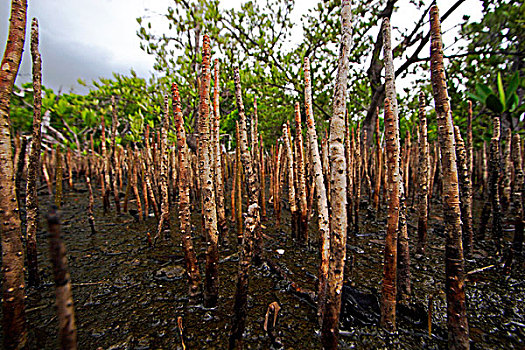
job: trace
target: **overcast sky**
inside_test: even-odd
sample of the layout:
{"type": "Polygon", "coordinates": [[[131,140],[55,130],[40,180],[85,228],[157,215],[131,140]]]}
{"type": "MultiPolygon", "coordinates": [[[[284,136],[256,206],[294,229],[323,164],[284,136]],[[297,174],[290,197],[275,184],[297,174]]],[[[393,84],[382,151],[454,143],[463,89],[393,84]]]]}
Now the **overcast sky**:
{"type": "MultiPolygon", "coordinates": [[[[40,23],[40,46],[43,62],[43,84],[56,90],[82,92],[83,90],[76,82],[80,78],[88,82],[99,77],[110,77],[112,72],[127,74],[132,67],[141,77],[148,77],[153,70],[154,59],[139,48],[140,39],[135,35],[139,27],[135,19],[146,14],[153,16],[160,16],[172,1],[168,0],[30,0],[28,11],[28,32],[22,64],[17,82],[31,80],[31,61],[29,46],[30,18],[37,17],[40,23]]],[[[457,16],[446,23],[458,23],[464,13],[479,17],[481,5],[479,0],[466,0],[457,11],[457,16]]],[[[3,0],[0,4],[0,43],[5,43],[8,29],[11,1],[3,0]]],[[[416,16],[407,5],[392,18],[392,25],[412,24],[416,16]]],[[[297,0],[293,17],[298,18],[316,3],[316,0],[297,0]]],[[[238,7],[242,0],[221,0],[221,7],[238,7]]],[[[444,13],[454,1],[449,0],[442,0],[437,2],[444,13]]],[[[399,6],[404,6],[408,1],[399,1],[399,6]]],[[[451,26],[443,26],[444,31],[451,26]]]]}

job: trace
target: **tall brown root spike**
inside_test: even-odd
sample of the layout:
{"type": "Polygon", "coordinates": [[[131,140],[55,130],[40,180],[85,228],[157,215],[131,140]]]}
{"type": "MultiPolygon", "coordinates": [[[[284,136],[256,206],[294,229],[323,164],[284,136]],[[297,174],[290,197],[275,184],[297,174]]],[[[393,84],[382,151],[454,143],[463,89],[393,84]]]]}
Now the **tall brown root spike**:
{"type": "Polygon", "coordinates": [[[318,223],[320,234],[320,249],[321,262],[319,268],[318,278],[319,282],[317,294],[318,309],[317,309],[319,321],[322,321],[325,301],[329,266],[330,248],[329,214],[328,210],[327,195],[325,186],[317,136],[315,128],[315,123],[313,114],[313,110],[309,59],[305,57],[304,62],[305,90],[305,107],[307,119],[307,124],[309,140],[309,145],[312,156],[313,166],[313,172],[317,194],[317,206],[319,214],[318,223]]]}
{"type": "Polygon", "coordinates": [[[66,248],[61,236],[60,219],[56,207],[52,207],[47,217],[49,236],[49,241],[50,257],[53,265],[53,269],[55,285],[57,313],[59,326],[59,341],[60,349],[69,349],[73,350],[77,348],[77,331],[75,321],[75,317],[73,300],[71,288],[71,280],[67,262],[66,248]]]}
{"type": "Polygon", "coordinates": [[[117,105],[116,101],[115,96],[111,96],[112,110],[112,117],[111,140],[111,149],[110,166],[110,173],[112,181],[111,183],[117,214],[121,213],[120,204],[119,193],[117,181],[117,168],[119,167],[119,163],[117,158],[116,139],[117,130],[118,124],[117,105]]]}
{"type": "MultiPolygon", "coordinates": [[[[376,211],[376,215],[379,215],[379,202],[380,196],[379,194],[381,186],[381,182],[382,174],[381,174],[383,166],[382,161],[382,152],[381,143],[380,138],[381,140],[380,130],[379,117],[377,117],[376,120],[375,132],[376,136],[376,175],[373,200],[374,210],[376,211]]],[[[379,109],[378,107],[376,115],[379,116],[379,109]]]]}
{"type": "Polygon", "coordinates": [[[395,331],[396,327],[396,284],[397,262],[397,243],[399,216],[399,183],[400,179],[399,172],[399,146],[397,138],[397,122],[388,97],[385,101],[385,126],[387,177],[388,202],[387,231],[385,239],[384,266],[383,280],[381,298],[381,325],[389,331],[395,331]]]}
{"type": "Polygon", "coordinates": [[[426,249],[428,226],[428,212],[429,190],[429,149],[427,133],[427,120],[425,112],[425,97],[423,92],[421,92],[419,98],[419,140],[418,181],[418,235],[417,252],[420,254],[424,254],[426,249]]]}
{"type": "Polygon", "coordinates": [[[218,227],[221,240],[223,240],[227,234],[228,227],[226,218],[224,194],[225,191],[222,170],[222,160],[223,156],[221,151],[220,140],[220,117],[219,94],[219,59],[214,59],[214,80],[213,103],[213,116],[211,125],[213,129],[212,131],[214,135],[213,139],[215,144],[212,146],[214,150],[214,158],[216,193],[217,207],[218,227]]]}
{"type": "Polygon", "coordinates": [[[25,39],[27,11],[27,0],[12,0],[8,38],[1,64],[0,77],[0,165],[0,218],[2,222],[1,236],[2,244],[2,304],[3,323],[2,324],[4,348],[9,350],[24,347],[27,339],[27,328],[25,314],[25,306],[24,260],[21,225],[19,215],[19,209],[17,203],[15,181],[13,181],[15,174],[11,141],[9,110],[10,99],[14,83],[19,69],[25,39]]]}
{"type": "Polygon", "coordinates": [[[438,7],[433,5],[430,11],[431,37],[431,78],[437,118],[439,143],[442,157],[442,170],[443,202],[445,218],[446,247],[445,251],[446,273],[447,319],[449,349],[469,349],[469,332],[466,309],[464,282],[465,278],[460,207],[459,198],[458,177],[453,126],[443,62],[443,51],[438,7]]]}
{"type": "Polygon", "coordinates": [[[172,94],[174,114],[174,123],[177,133],[178,160],[179,168],[178,184],[179,190],[179,213],[180,229],[188,279],[190,299],[194,300],[199,298],[202,294],[201,287],[201,278],[191,236],[192,230],[190,219],[191,214],[190,211],[190,166],[188,156],[189,151],[186,141],[180,95],[176,84],[172,84],[172,94]]]}
{"type": "Polygon", "coordinates": [[[234,73],[235,93],[240,122],[240,141],[242,161],[248,184],[248,214],[246,218],[246,228],[243,239],[239,260],[239,265],[236,292],[235,294],[234,315],[230,332],[229,345],[230,350],[240,345],[245,327],[247,311],[247,299],[249,276],[249,268],[251,264],[253,243],[255,238],[255,253],[256,257],[262,253],[262,237],[260,237],[260,211],[258,203],[259,199],[259,189],[254,168],[254,163],[248,148],[248,144],[246,118],[242,97],[239,70],[235,68],[234,73]]]}
{"type": "Polygon", "coordinates": [[[493,136],[490,144],[489,163],[488,170],[489,168],[488,190],[489,198],[492,211],[492,238],[495,242],[498,253],[501,253],[501,243],[503,234],[502,229],[501,215],[500,190],[499,186],[501,169],[500,148],[500,120],[498,115],[493,118],[493,136]]]}
{"type": "MultiPolygon", "coordinates": [[[[168,178],[169,174],[168,163],[168,154],[169,150],[168,143],[169,119],[169,99],[168,95],[165,95],[164,100],[164,116],[162,126],[160,130],[160,143],[159,147],[160,159],[160,192],[161,212],[156,234],[154,240],[155,242],[161,235],[163,230],[167,227],[167,232],[171,233],[170,210],[168,192],[168,178]]],[[[168,236],[169,234],[164,235],[168,236]]]]}
{"type": "Polygon", "coordinates": [[[460,206],[462,218],[462,226],[463,240],[465,249],[471,249],[472,245],[473,230],[472,223],[472,186],[470,180],[470,170],[468,167],[468,161],[466,148],[458,126],[455,126],[455,136],[456,146],[457,162],[460,190],[460,206]]]}
{"type": "Polygon", "coordinates": [[[296,136],[295,140],[297,153],[296,152],[297,178],[297,199],[299,204],[300,214],[298,227],[299,229],[297,240],[303,244],[308,244],[308,222],[307,199],[305,168],[306,159],[305,158],[301,122],[300,107],[298,102],[295,103],[295,116],[296,136]]]}
{"type": "Polygon", "coordinates": [[[290,142],[290,131],[287,122],[283,126],[283,135],[288,171],[288,184],[289,190],[288,190],[290,210],[291,214],[292,238],[297,238],[297,220],[298,212],[296,196],[295,190],[294,175],[294,159],[292,149],[290,142]]]}
{"type": "Polygon", "coordinates": [[[505,262],[505,272],[509,273],[511,270],[514,257],[521,254],[524,239],[523,204],[523,195],[524,175],[522,163],[522,156],[520,146],[520,138],[519,134],[514,134],[512,141],[512,159],[514,168],[515,178],[514,188],[512,196],[511,214],[513,218],[515,227],[513,242],[510,250],[507,255],[505,262]]]}
{"type": "Polygon", "coordinates": [[[38,224],[38,207],[37,184],[40,166],[41,140],[41,109],[42,99],[41,95],[42,65],[41,58],[38,45],[39,41],[38,26],[38,20],[34,17],[32,22],[31,45],[31,51],[33,62],[33,82],[34,100],[32,140],[32,145],[29,157],[27,169],[26,199],[27,231],[27,242],[26,246],[27,252],[28,280],[28,285],[38,286],[40,283],[40,277],[38,271],[37,246],[36,236],[38,224]]]}
{"type": "Polygon", "coordinates": [[[346,162],[344,148],[346,97],[349,62],[348,56],[350,51],[351,31],[351,8],[349,0],[342,0],[341,9],[341,27],[342,33],[340,51],[333,103],[333,112],[330,122],[330,141],[329,148],[331,169],[330,173],[331,189],[330,200],[332,212],[330,224],[330,257],[326,300],[323,317],[321,336],[324,349],[336,349],[338,345],[338,330],[343,282],[343,274],[346,255],[347,222],[346,209],[346,189],[347,185],[346,174],[346,162]]]}
{"type": "Polygon", "coordinates": [[[203,207],[205,235],[208,243],[206,255],[206,268],[204,302],[206,307],[215,307],[217,303],[218,299],[219,278],[218,271],[218,235],[217,218],[214,183],[211,169],[212,163],[212,159],[210,139],[210,126],[209,119],[210,115],[209,92],[211,76],[210,65],[210,59],[211,53],[209,36],[205,35],[203,39],[203,54],[200,93],[198,129],[199,133],[198,144],[198,155],[199,175],[203,207]]]}

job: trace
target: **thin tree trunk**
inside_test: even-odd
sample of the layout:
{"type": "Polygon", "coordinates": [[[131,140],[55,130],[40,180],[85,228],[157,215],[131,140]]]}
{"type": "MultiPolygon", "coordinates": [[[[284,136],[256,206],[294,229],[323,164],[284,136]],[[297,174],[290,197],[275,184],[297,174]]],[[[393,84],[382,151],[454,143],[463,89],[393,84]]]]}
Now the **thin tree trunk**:
{"type": "MultiPolygon", "coordinates": [[[[352,228],[353,218],[353,210],[354,190],[353,186],[354,176],[354,170],[353,172],[355,141],[353,128],[351,131],[351,137],[350,135],[350,131],[348,119],[348,115],[349,114],[345,113],[345,138],[344,142],[345,148],[346,170],[347,181],[346,194],[347,201],[346,212],[348,222],[347,229],[347,235],[349,235],[352,228]]],[[[350,235],[351,237],[355,237],[354,235],[350,235]]]]}
{"type": "Polygon", "coordinates": [[[388,331],[393,332],[396,328],[396,285],[397,263],[397,242],[399,214],[399,183],[400,179],[399,174],[399,146],[397,138],[398,132],[398,122],[391,107],[390,101],[387,97],[385,100],[385,134],[387,158],[386,160],[387,168],[387,191],[388,195],[387,230],[385,240],[384,263],[381,304],[381,323],[388,331]]]}
{"type": "Polygon", "coordinates": [[[428,211],[430,212],[431,201],[432,199],[434,188],[434,184],[438,166],[439,164],[439,150],[435,141],[433,144],[433,158],[429,153],[430,167],[431,167],[429,175],[430,175],[429,180],[428,201],[428,207],[429,205],[428,211]]]}
{"type": "Polygon", "coordinates": [[[75,321],[75,317],[73,300],[71,288],[71,280],[67,261],[66,248],[61,236],[60,221],[55,208],[52,208],[47,217],[49,236],[49,242],[50,256],[53,267],[53,271],[55,284],[56,302],[59,330],[58,334],[59,342],[59,348],[63,350],[72,350],[77,349],[77,331],[75,321]]]}
{"type": "Polygon", "coordinates": [[[434,4],[430,11],[431,37],[431,77],[437,117],[438,133],[442,157],[443,189],[443,201],[445,220],[446,246],[445,254],[446,266],[446,282],[448,341],[449,349],[469,349],[469,330],[466,309],[464,282],[465,278],[462,239],[461,217],[459,199],[458,177],[453,129],[452,115],[450,107],[443,63],[443,50],[438,8],[434,4]]]}
{"type": "Polygon", "coordinates": [[[333,103],[333,112],[330,122],[330,159],[331,169],[330,180],[332,184],[330,199],[331,207],[330,234],[330,259],[325,308],[323,314],[323,319],[321,336],[324,349],[336,349],[338,345],[339,321],[343,283],[344,267],[346,256],[346,244],[347,218],[345,214],[346,206],[346,165],[344,147],[344,137],[347,81],[349,66],[349,55],[351,35],[351,8],[349,0],[342,0],[341,11],[341,27],[342,33],[340,51],[333,103]]]}
{"type": "MultiPolygon", "coordinates": [[[[259,132],[258,127],[259,121],[259,117],[257,113],[257,96],[254,96],[253,100],[253,104],[252,133],[253,131],[252,138],[252,158],[255,159],[259,159],[259,132]]],[[[259,168],[255,166],[255,171],[257,174],[257,179],[259,179],[259,168]]]]}
{"type": "Polygon", "coordinates": [[[101,148],[102,158],[101,160],[103,164],[103,190],[102,196],[103,200],[104,216],[109,211],[110,207],[109,196],[110,192],[110,159],[108,158],[106,146],[105,127],[105,118],[103,114],[101,116],[101,148]]]}
{"type": "Polygon", "coordinates": [[[58,145],[56,149],[56,155],[55,153],[56,158],[55,169],[56,180],[55,199],[55,205],[59,208],[61,207],[63,194],[63,160],[62,158],[61,147],[58,145]]]}
{"type": "Polygon", "coordinates": [[[242,212],[242,175],[241,152],[241,142],[240,135],[239,124],[240,123],[236,122],[236,148],[235,171],[235,184],[234,188],[235,194],[235,204],[236,222],[238,243],[242,244],[243,237],[244,235],[243,231],[242,212]]]}
{"type": "Polygon", "coordinates": [[[143,151],[142,152],[142,162],[140,158],[136,158],[137,162],[138,169],[140,169],[142,174],[141,178],[142,182],[142,193],[144,200],[144,219],[147,219],[149,216],[149,208],[148,191],[147,182],[146,178],[148,177],[145,169],[150,167],[150,160],[149,162],[150,154],[150,150],[149,133],[150,129],[149,125],[146,125],[144,139],[145,142],[143,151]],[[144,165],[146,166],[144,169],[144,165]]]}
{"type": "Polygon", "coordinates": [[[70,190],[74,190],[73,173],[73,162],[72,157],[71,150],[68,146],[66,153],[67,166],[68,174],[68,185],[70,190]]]}
{"type": "Polygon", "coordinates": [[[458,126],[455,126],[455,135],[457,159],[457,163],[459,179],[460,193],[460,205],[462,221],[463,245],[465,248],[465,255],[467,256],[471,254],[473,232],[472,225],[472,187],[470,181],[470,176],[466,151],[465,144],[463,140],[458,126]]]}
{"type": "Polygon", "coordinates": [[[288,123],[284,123],[283,126],[283,137],[285,146],[285,150],[287,158],[288,173],[289,201],[291,216],[291,224],[292,238],[296,238],[298,229],[297,225],[298,219],[298,213],[297,202],[295,193],[294,176],[294,171],[293,162],[294,164],[293,154],[290,142],[290,133],[288,123]]]}
{"type": "Polygon", "coordinates": [[[118,124],[117,110],[114,96],[111,97],[112,109],[112,118],[111,141],[111,166],[110,164],[111,171],[112,187],[113,193],[117,214],[121,214],[117,177],[118,160],[116,152],[116,136],[118,124]]]}
{"type": "Polygon", "coordinates": [[[204,216],[204,226],[207,243],[205,283],[204,290],[204,303],[206,307],[213,307],[217,306],[219,285],[218,266],[219,261],[218,244],[217,214],[215,204],[215,192],[213,184],[211,150],[210,136],[209,109],[209,92],[211,76],[210,67],[210,38],[205,34],[203,41],[201,83],[200,93],[199,122],[198,155],[199,173],[204,216]]]}
{"type": "Polygon", "coordinates": [[[405,196],[407,199],[409,196],[409,177],[411,149],[411,136],[409,130],[407,129],[405,141],[405,158],[403,172],[403,180],[404,184],[405,196]]]}
{"type": "Polygon", "coordinates": [[[260,169],[260,187],[261,195],[260,193],[261,199],[261,219],[264,219],[266,216],[266,185],[265,162],[264,151],[262,137],[261,135],[260,140],[260,165],[259,163],[260,169]]]}
{"type": "Polygon", "coordinates": [[[323,170],[324,181],[326,185],[327,201],[329,206],[330,200],[330,184],[329,180],[330,176],[330,167],[328,153],[329,155],[328,146],[328,140],[325,135],[322,140],[321,147],[322,154],[323,170]]]}
{"type": "Polygon", "coordinates": [[[419,157],[418,168],[419,172],[418,181],[419,186],[418,191],[418,237],[417,250],[418,254],[424,254],[426,249],[428,226],[428,198],[429,170],[429,157],[427,135],[427,120],[425,112],[425,107],[424,94],[422,91],[419,96],[419,157]]]}
{"type": "Polygon", "coordinates": [[[229,342],[229,348],[232,349],[238,346],[242,346],[241,340],[245,327],[247,311],[247,296],[248,290],[249,268],[251,264],[253,241],[255,237],[255,255],[262,254],[262,239],[260,236],[260,218],[258,201],[259,197],[259,193],[251,155],[248,149],[246,118],[242,99],[239,70],[235,67],[234,76],[236,101],[240,118],[241,134],[240,144],[242,152],[242,159],[248,185],[248,196],[249,200],[248,213],[246,219],[246,230],[243,237],[242,247],[239,258],[239,267],[234,306],[234,314],[229,342]]]}
{"type": "Polygon", "coordinates": [[[124,156],[126,160],[127,165],[127,169],[126,174],[127,180],[124,198],[123,208],[123,212],[126,213],[128,212],[128,204],[129,200],[130,192],[132,189],[132,169],[133,165],[132,160],[132,155],[130,145],[129,147],[129,143],[126,150],[126,155],[124,156]]]}
{"type": "Polygon", "coordinates": [[[222,155],[220,143],[220,119],[219,96],[219,63],[218,59],[214,59],[214,81],[213,104],[213,130],[215,143],[213,146],[215,150],[215,154],[214,158],[215,162],[215,180],[217,207],[218,227],[221,240],[226,237],[228,228],[225,211],[224,190],[224,186],[222,172],[222,155]]]}
{"type": "Polygon", "coordinates": [[[318,222],[320,241],[320,250],[321,262],[319,268],[318,281],[317,304],[318,319],[321,324],[323,317],[324,306],[326,302],[326,291],[328,275],[330,251],[330,242],[329,219],[328,207],[326,191],[324,183],[323,171],[319,151],[318,140],[315,128],[313,112],[311,80],[309,59],[305,57],[304,62],[305,96],[305,108],[307,120],[307,127],[309,139],[310,150],[312,157],[315,185],[317,193],[318,222]]]}
{"type": "Polygon", "coordinates": [[[470,169],[469,173],[470,179],[470,183],[473,184],[473,148],[472,122],[472,102],[468,101],[467,127],[466,147],[467,159],[468,169],[470,169]]]}
{"type": "MultiPolygon", "coordinates": [[[[406,213],[406,191],[401,171],[401,160],[399,156],[398,162],[400,162],[398,166],[400,171],[396,172],[397,179],[396,183],[399,187],[399,205],[397,241],[397,251],[398,255],[395,259],[398,265],[397,270],[397,284],[399,291],[398,295],[400,301],[408,301],[411,293],[410,274],[410,260],[408,240],[406,213]]],[[[400,142],[399,127],[398,106],[395,85],[395,80],[392,51],[391,46],[391,26],[388,18],[384,18],[382,27],[383,39],[383,50],[385,70],[385,92],[391,104],[394,117],[396,135],[395,140],[397,144],[397,152],[401,151],[400,142]]],[[[395,317],[387,317],[383,323],[384,327],[391,331],[396,330],[395,317]]],[[[396,289],[394,288],[393,292],[395,298],[396,289]]],[[[388,294],[388,299],[392,296],[388,294]]],[[[385,292],[389,294],[390,290],[385,292]]],[[[385,270],[387,268],[385,263],[385,270]]]]}
{"type": "Polygon", "coordinates": [[[483,142],[482,159],[482,173],[483,185],[484,193],[488,193],[488,189],[489,185],[488,186],[489,178],[488,165],[487,154],[487,152],[488,154],[486,141],[483,142]]]}
{"type": "Polygon", "coordinates": [[[174,142],[173,141],[171,149],[170,158],[171,177],[169,182],[170,186],[170,203],[173,204],[176,202],[177,195],[178,193],[176,184],[178,183],[178,167],[177,160],[176,147],[176,143],[174,142]]]}
{"type": "Polygon", "coordinates": [[[115,165],[117,173],[118,182],[119,186],[118,187],[118,191],[122,191],[123,183],[122,176],[123,170],[121,164],[125,163],[123,152],[123,147],[119,145],[116,146],[117,150],[117,154],[116,165],[115,165]]]}
{"type": "Polygon", "coordinates": [[[493,118],[493,136],[490,143],[489,166],[489,198],[492,210],[492,238],[495,242],[498,254],[502,253],[501,252],[502,228],[501,215],[500,192],[499,190],[500,170],[501,163],[500,158],[500,151],[499,147],[500,139],[500,120],[498,115],[493,118]]]}
{"type": "Polygon", "coordinates": [[[364,180],[365,185],[365,189],[369,204],[372,199],[372,186],[371,182],[369,164],[370,166],[370,158],[368,152],[368,143],[367,138],[368,138],[366,130],[363,130],[362,154],[363,163],[362,170],[362,177],[364,180]]]}
{"type": "MultiPolygon", "coordinates": [[[[143,194],[146,203],[151,203],[151,207],[153,207],[154,214],[156,219],[160,221],[160,216],[158,204],[153,188],[154,184],[153,183],[152,176],[154,179],[154,171],[153,167],[148,167],[147,161],[141,162],[143,170],[143,194]]],[[[144,150],[144,160],[148,158],[147,150],[144,150]]],[[[149,215],[149,209],[145,213],[146,219],[149,215]]]]}
{"type": "Polygon", "coordinates": [[[27,0],[12,0],[11,13],[7,44],[1,64],[0,77],[0,161],[1,165],[0,170],[0,219],[2,223],[0,231],[2,242],[2,298],[3,332],[4,346],[6,350],[25,348],[27,337],[27,329],[25,317],[24,259],[21,238],[22,232],[17,202],[14,175],[15,177],[11,140],[9,111],[11,94],[20,63],[24,44],[26,23],[27,0]]]}
{"type": "Polygon", "coordinates": [[[399,222],[398,224],[399,228],[397,244],[398,244],[398,257],[397,261],[398,265],[397,273],[398,285],[398,299],[400,302],[409,303],[411,296],[411,287],[410,256],[408,232],[407,213],[406,203],[407,199],[403,182],[400,186],[399,218],[399,222]]]}
{"type": "Polygon", "coordinates": [[[523,205],[522,201],[524,180],[524,175],[522,165],[522,159],[520,147],[520,138],[519,134],[514,134],[512,142],[512,157],[514,168],[515,177],[513,194],[512,199],[512,205],[511,209],[514,222],[514,236],[512,245],[505,262],[505,270],[508,274],[511,270],[514,257],[519,255],[522,251],[524,233],[523,210],[523,205]]]}
{"type": "Polygon", "coordinates": [[[139,157],[139,153],[137,149],[135,149],[135,151],[129,156],[133,156],[131,172],[132,185],[137,204],[138,218],[138,222],[142,222],[144,217],[143,212],[140,194],[138,188],[138,176],[139,166],[138,162],[140,161],[139,157]]]}
{"type": "Polygon", "coordinates": [[[172,84],[172,91],[174,115],[174,121],[177,132],[178,161],[179,169],[178,183],[179,193],[179,210],[180,230],[185,258],[186,268],[188,272],[189,293],[190,299],[197,300],[201,294],[201,277],[198,268],[196,255],[194,250],[191,236],[190,207],[190,200],[189,189],[190,185],[189,172],[190,166],[187,156],[189,152],[186,141],[186,136],[181,108],[181,102],[177,84],[172,84]]]}
{"type": "Polygon", "coordinates": [[[270,193],[269,204],[273,204],[274,190],[275,186],[274,181],[274,172],[272,168],[273,167],[275,152],[274,147],[275,146],[271,145],[270,155],[269,160],[269,162],[268,166],[270,170],[270,187],[269,185],[270,193]]]}
{"type": "Polygon", "coordinates": [[[504,150],[503,155],[503,168],[502,175],[503,181],[501,182],[502,186],[501,191],[501,202],[503,216],[507,214],[510,205],[511,197],[511,183],[512,169],[511,148],[511,144],[512,134],[509,128],[506,133],[505,140],[504,150]]]}
{"type": "Polygon", "coordinates": [[[380,197],[379,194],[381,186],[382,173],[381,175],[383,165],[382,164],[382,151],[380,141],[381,137],[380,132],[379,119],[377,116],[376,121],[375,133],[376,137],[376,165],[375,184],[373,200],[374,210],[376,211],[376,215],[379,214],[379,199],[380,197]]]}
{"type": "Polygon", "coordinates": [[[361,178],[362,180],[361,171],[362,167],[361,146],[361,138],[360,125],[358,124],[356,131],[355,144],[353,160],[353,165],[355,173],[354,180],[354,192],[353,215],[353,230],[354,238],[359,232],[359,213],[361,198],[361,178]]]}
{"type": "Polygon", "coordinates": [[[42,164],[42,173],[46,182],[48,191],[48,194],[50,198],[53,196],[53,188],[49,173],[46,159],[47,157],[47,151],[45,151],[43,155],[42,164]]]}
{"type": "Polygon", "coordinates": [[[94,218],[93,211],[94,201],[93,190],[91,185],[91,181],[89,176],[86,176],[86,182],[88,189],[89,195],[88,216],[88,220],[91,230],[91,234],[95,236],[96,232],[94,222],[94,218]]]}
{"type": "Polygon", "coordinates": [[[41,146],[41,109],[42,99],[41,82],[42,78],[41,67],[41,58],[38,47],[39,43],[38,21],[34,17],[32,22],[31,45],[31,51],[33,62],[33,83],[34,101],[33,118],[32,145],[29,157],[26,190],[27,235],[27,255],[28,285],[37,287],[40,283],[40,277],[38,271],[37,246],[36,236],[38,225],[38,203],[37,184],[39,175],[41,146]]]}
{"type": "Polygon", "coordinates": [[[168,234],[163,235],[166,239],[171,232],[170,207],[168,193],[168,178],[169,174],[168,163],[168,142],[169,120],[169,102],[168,95],[165,95],[164,102],[164,114],[163,123],[160,132],[160,143],[159,147],[160,153],[160,178],[161,212],[156,235],[154,239],[154,243],[160,236],[166,226],[168,234]]]}
{"type": "Polygon", "coordinates": [[[276,146],[275,161],[274,177],[275,181],[274,196],[274,207],[276,219],[276,225],[280,227],[281,219],[281,200],[280,196],[281,192],[281,187],[280,182],[281,174],[280,170],[281,166],[282,150],[282,145],[278,143],[276,146]]]}
{"type": "Polygon", "coordinates": [[[295,159],[297,167],[297,182],[298,186],[297,191],[297,197],[299,205],[300,213],[298,229],[298,241],[303,244],[308,244],[308,217],[307,196],[305,172],[305,160],[304,147],[301,123],[300,107],[298,102],[295,103],[295,119],[296,133],[295,137],[297,153],[295,159]]]}
{"type": "Polygon", "coordinates": [[[305,146],[306,152],[306,171],[307,169],[306,178],[306,182],[308,190],[307,207],[307,221],[313,218],[314,212],[313,208],[314,196],[316,192],[315,183],[313,172],[313,165],[312,154],[310,149],[307,145],[305,146]]]}

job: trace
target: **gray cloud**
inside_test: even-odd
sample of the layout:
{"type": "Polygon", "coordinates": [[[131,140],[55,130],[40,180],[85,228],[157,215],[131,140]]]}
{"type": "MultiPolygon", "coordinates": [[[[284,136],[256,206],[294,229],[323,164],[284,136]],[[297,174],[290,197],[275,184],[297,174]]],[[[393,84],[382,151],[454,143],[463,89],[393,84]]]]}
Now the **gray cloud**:
{"type": "MultiPolygon", "coordinates": [[[[78,16],[75,14],[53,13],[41,2],[31,3],[28,12],[28,23],[23,58],[16,84],[31,81],[31,59],[29,42],[30,34],[30,19],[38,13],[40,28],[40,50],[42,55],[43,69],[43,85],[56,91],[85,93],[89,90],[78,84],[76,80],[80,78],[88,83],[101,77],[111,77],[113,72],[124,74],[128,74],[133,65],[140,76],[148,76],[151,68],[146,62],[149,58],[137,57],[138,39],[136,41],[136,47],[132,47],[133,51],[128,57],[118,57],[119,53],[113,52],[107,44],[103,42],[104,38],[90,33],[91,27],[82,28],[90,40],[86,41],[70,40],[66,21],[62,16],[67,15],[78,16]],[[129,57],[131,64],[124,61],[129,57]]],[[[0,43],[6,42],[9,23],[10,9],[10,1],[2,1],[0,5],[0,43]]],[[[100,24],[95,17],[90,21],[90,25],[95,27],[100,24]]],[[[108,28],[115,31],[120,29],[118,24],[108,28]]],[[[135,35],[133,31],[126,29],[126,35],[135,35]]]]}

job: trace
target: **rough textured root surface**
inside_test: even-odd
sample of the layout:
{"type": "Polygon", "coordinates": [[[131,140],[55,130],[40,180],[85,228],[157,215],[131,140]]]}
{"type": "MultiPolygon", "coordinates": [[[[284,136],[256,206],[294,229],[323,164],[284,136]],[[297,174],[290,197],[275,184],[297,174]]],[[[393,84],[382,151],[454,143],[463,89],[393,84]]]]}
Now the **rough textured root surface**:
{"type": "Polygon", "coordinates": [[[343,0],[341,7],[341,26],[342,34],[338,67],[333,104],[333,114],[330,121],[330,138],[329,149],[331,169],[330,180],[332,185],[330,198],[331,210],[330,233],[330,259],[325,308],[323,314],[323,318],[321,334],[322,342],[325,349],[334,349],[338,348],[339,322],[339,317],[341,305],[341,298],[343,283],[344,265],[346,257],[347,220],[346,211],[346,164],[344,148],[345,107],[349,62],[348,57],[350,48],[351,32],[351,8],[349,0],[343,0]]]}
{"type": "Polygon", "coordinates": [[[431,37],[431,77],[437,117],[439,143],[442,157],[442,175],[443,200],[445,220],[446,246],[445,251],[446,273],[447,320],[449,349],[469,349],[469,330],[467,318],[464,282],[465,278],[462,242],[462,233],[457,168],[453,125],[443,63],[443,47],[441,37],[441,30],[438,7],[434,5],[430,11],[431,37]]]}
{"type": "Polygon", "coordinates": [[[203,56],[201,80],[200,101],[199,131],[198,146],[199,150],[198,155],[199,175],[204,217],[203,218],[206,239],[208,243],[208,247],[206,255],[206,270],[204,294],[204,303],[206,307],[214,307],[217,305],[219,284],[218,273],[218,237],[217,216],[213,175],[211,170],[212,164],[210,137],[209,108],[209,89],[211,77],[210,66],[210,38],[205,35],[203,42],[203,56]]]}
{"type": "Polygon", "coordinates": [[[385,239],[384,266],[381,303],[381,325],[391,332],[396,329],[396,285],[397,263],[397,234],[399,218],[399,165],[399,152],[397,140],[397,120],[395,120],[389,99],[385,99],[385,128],[387,159],[387,185],[389,196],[388,200],[387,223],[387,231],[385,239]]]}

